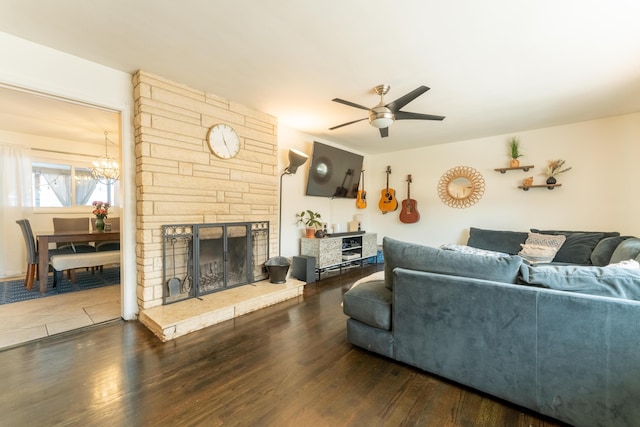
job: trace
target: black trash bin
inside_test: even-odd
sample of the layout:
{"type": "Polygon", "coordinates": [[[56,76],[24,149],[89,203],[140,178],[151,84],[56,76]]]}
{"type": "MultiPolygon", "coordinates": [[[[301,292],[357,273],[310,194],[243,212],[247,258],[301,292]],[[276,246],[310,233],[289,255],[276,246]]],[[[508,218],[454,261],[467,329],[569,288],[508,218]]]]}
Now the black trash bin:
{"type": "Polygon", "coordinates": [[[285,283],[288,270],[290,266],[290,261],[285,257],[279,256],[268,259],[265,263],[270,279],[270,283],[277,283],[275,284],[285,283]]]}

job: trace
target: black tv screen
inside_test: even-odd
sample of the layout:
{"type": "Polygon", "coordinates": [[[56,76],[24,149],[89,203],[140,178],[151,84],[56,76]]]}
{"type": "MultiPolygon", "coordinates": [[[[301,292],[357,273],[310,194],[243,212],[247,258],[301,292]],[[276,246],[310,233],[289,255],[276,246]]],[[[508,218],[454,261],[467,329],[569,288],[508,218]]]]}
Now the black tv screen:
{"type": "Polygon", "coordinates": [[[357,198],[357,193],[363,162],[363,156],[318,142],[314,140],[311,164],[309,170],[307,185],[306,195],[337,198],[357,198]]]}

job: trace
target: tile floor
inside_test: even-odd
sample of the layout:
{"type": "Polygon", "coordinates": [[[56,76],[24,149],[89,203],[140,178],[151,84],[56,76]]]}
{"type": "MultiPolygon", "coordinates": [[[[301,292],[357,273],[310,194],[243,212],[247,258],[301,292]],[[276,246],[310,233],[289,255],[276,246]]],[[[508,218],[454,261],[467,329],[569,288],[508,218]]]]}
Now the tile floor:
{"type": "Polygon", "coordinates": [[[0,305],[0,350],[26,342],[119,318],[121,314],[120,286],[109,286],[105,287],[9,304],[0,305]]]}

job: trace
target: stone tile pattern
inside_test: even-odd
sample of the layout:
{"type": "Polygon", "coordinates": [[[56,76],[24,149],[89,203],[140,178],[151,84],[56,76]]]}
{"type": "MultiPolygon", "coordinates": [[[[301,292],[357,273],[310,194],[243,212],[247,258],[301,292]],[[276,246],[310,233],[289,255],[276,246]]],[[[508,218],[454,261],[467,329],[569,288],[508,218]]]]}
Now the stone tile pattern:
{"type": "Polygon", "coordinates": [[[133,75],[136,173],[137,228],[136,241],[138,307],[142,310],[161,305],[163,288],[162,277],[162,247],[161,228],[162,224],[242,222],[266,220],[270,222],[270,254],[276,254],[278,233],[277,121],[274,117],[212,94],[202,92],[143,71],[138,71],[133,75]],[[209,127],[219,123],[229,123],[239,135],[242,149],[234,159],[222,160],[211,153],[206,138],[209,127]]]}
{"type": "Polygon", "coordinates": [[[3,305],[0,311],[0,350],[34,340],[120,318],[121,310],[120,286],[109,286],[100,288],[85,290],[81,292],[66,293],[47,297],[3,305]]]}
{"type": "Polygon", "coordinates": [[[199,299],[191,299],[173,304],[154,307],[140,312],[139,320],[146,326],[161,340],[165,342],[218,323],[294,298],[302,298],[305,282],[290,278],[283,284],[272,284],[268,280],[257,282],[249,286],[242,286],[203,296],[199,299]]]}

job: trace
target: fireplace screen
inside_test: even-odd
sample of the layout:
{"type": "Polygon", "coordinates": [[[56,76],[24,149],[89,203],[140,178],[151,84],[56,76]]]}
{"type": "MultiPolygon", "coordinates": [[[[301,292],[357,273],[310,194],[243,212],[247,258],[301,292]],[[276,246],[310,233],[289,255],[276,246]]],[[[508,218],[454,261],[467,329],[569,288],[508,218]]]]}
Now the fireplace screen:
{"type": "Polygon", "coordinates": [[[163,239],[163,278],[164,288],[163,299],[165,304],[175,302],[266,279],[268,277],[264,265],[269,256],[268,246],[269,242],[269,222],[249,222],[241,223],[166,225],[162,227],[163,239]]]}

